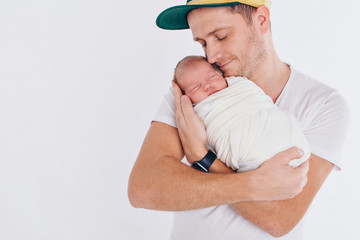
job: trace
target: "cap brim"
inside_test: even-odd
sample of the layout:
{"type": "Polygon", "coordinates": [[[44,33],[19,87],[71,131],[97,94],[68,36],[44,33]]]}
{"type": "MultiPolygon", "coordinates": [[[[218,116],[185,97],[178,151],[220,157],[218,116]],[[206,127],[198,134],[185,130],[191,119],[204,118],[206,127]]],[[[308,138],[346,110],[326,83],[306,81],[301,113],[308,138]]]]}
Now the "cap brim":
{"type": "Polygon", "coordinates": [[[156,23],[158,27],[169,30],[173,30],[188,29],[189,27],[187,20],[187,16],[190,11],[197,8],[212,7],[216,7],[231,6],[239,4],[239,2],[232,2],[230,3],[213,4],[193,5],[183,5],[171,7],[165,10],[159,14],[156,20],[156,23]]]}

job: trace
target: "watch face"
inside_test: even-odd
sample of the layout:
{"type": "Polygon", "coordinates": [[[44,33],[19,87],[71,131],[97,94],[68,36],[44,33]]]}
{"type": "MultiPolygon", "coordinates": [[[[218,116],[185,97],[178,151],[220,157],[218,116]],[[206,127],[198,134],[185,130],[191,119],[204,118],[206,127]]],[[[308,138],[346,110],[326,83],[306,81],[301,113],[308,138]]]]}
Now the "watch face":
{"type": "Polygon", "coordinates": [[[196,169],[197,170],[204,172],[208,172],[209,171],[198,162],[194,162],[192,165],[192,167],[196,169]]]}

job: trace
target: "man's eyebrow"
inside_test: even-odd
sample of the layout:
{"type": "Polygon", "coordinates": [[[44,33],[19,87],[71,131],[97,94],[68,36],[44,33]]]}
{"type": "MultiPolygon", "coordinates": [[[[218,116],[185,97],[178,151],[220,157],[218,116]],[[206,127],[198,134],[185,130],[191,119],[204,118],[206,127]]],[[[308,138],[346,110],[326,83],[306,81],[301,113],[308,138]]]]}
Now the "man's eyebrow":
{"type": "MultiPolygon", "coordinates": [[[[206,37],[210,37],[209,36],[214,34],[215,33],[224,29],[226,29],[230,27],[231,26],[221,26],[223,27],[219,27],[210,32],[206,34],[206,37]]],[[[200,38],[198,38],[200,37],[196,37],[195,36],[194,41],[204,40],[200,38]]]]}

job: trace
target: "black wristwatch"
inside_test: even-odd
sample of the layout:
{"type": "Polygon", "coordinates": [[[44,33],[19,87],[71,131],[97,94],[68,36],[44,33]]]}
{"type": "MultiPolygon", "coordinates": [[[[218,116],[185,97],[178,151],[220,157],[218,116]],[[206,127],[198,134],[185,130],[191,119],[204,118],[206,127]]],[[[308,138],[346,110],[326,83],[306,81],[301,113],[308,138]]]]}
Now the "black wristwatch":
{"type": "Polygon", "coordinates": [[[209,169],[210,167],[217,157],[210,149],[205,156],[199,161],[195,161],[192,165],[193,168],[197,170],[205,172],[209,172],[209,169]]]}

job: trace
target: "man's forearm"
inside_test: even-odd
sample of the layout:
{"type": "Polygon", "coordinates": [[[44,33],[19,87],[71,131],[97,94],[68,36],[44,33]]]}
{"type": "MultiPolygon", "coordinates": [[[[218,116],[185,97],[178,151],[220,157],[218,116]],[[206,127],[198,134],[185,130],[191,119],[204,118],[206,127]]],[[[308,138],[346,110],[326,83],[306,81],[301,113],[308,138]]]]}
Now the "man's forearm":
{"type": "MultiPolygon", "coordinates": [[[[234,210],[243,217],[257,226],[267,232],[274,237],[280,237],[284,235],[293,229],[298,223],[304,215],[306,211],[311,203],[312,198],[308,198],[307,197],[305,201],[302,192],[301,194],[291,199],[279,201],[240,202],[230,205],[234,210]]],[[[307,187],[305,186],[303,192],[305,192],[307,187]]]]}
{"type": "Polygon", "coordinates": [[[203,173],[188,167],[174,159],[163,159],[162,164],[143,174],[143,179],[136,183],[142,186],[139,192],[143,200],[137,207],[152,209],[157,210],[176,211],[196,209],[219,205],[252,200],[249,187],[250,184],[248,174],[231,175],[225,174],[211,174],[203,173]]]}
{"type": "MultiPolygon", "coordinates": [[[[275,237],[279,237],[287,233],[293,229],[305,214],[313,199],[328,175],[333,167],[333,164],[321,158],[311,154],[310,163],[310,167],[308,175],[308,182],[301,193],[295,197],[290,199],[279,201],[261,201],[239,202],[230,205],[235,211],[246,219],[270,234],[275,237]]],[[[218,162],[212,170],[215,172],[230,173],[229,168],[224,164],[218,162]]]]}
{"type": "MultiPolygon", "coordinates": [[[[239,202],[231,204],[230,205],[235,211],[243,217],[257,226],[270,234],[275,237],[279,237],[285,234],[293,228],[302,219],[303,213],[298,210],[307,209],[311,202],[307,203],[299,202],[300,197],[296,197],[288,200],[274,201],[259,201],[239,202]],[[300,208],[299,204],[302,205],[300,208]]],[[[223,173],[229,173],[234,172],[219,160],[217,160],[212,168],[212,172],[223,173]]]]}
{"type": "Polygon", "coordinates": [[[130,202],[135,207],[139,207],[158,210],[166,210],[170,211],[187,210],[201,208],[218,205],[253,200],[253,196],[251,186],[255,184],[251,183],[253,173],[231,174],[215,174],[203,173],[184,165],[181,161],[183,154],[179,138],[176,129],[168,125],[156,122],[154,122],[151,127],[144,141],[141,151],[130,176],[128,189],[130,202]]]}
{"type": "Polygon", "coordinates": [[[296,148],[289,149],[278,154],[269,160],[256,170],[248,172],[242,173],[225,174],[221,173],[203,173],[193,169],[180,162],[184,155],[181,145],[177,129],[166,124],[153,122],[146,137],[129,179],[128,192],[130,203],[135,207],[139,207],[151,209],[172,211],[196,209],[225,204],[230,204],[245,201],[279,200],[289,198],[299,193],[306,181],[307,165],[294,169],[287,164],[291,160],[302,156],[296,148]]]}

